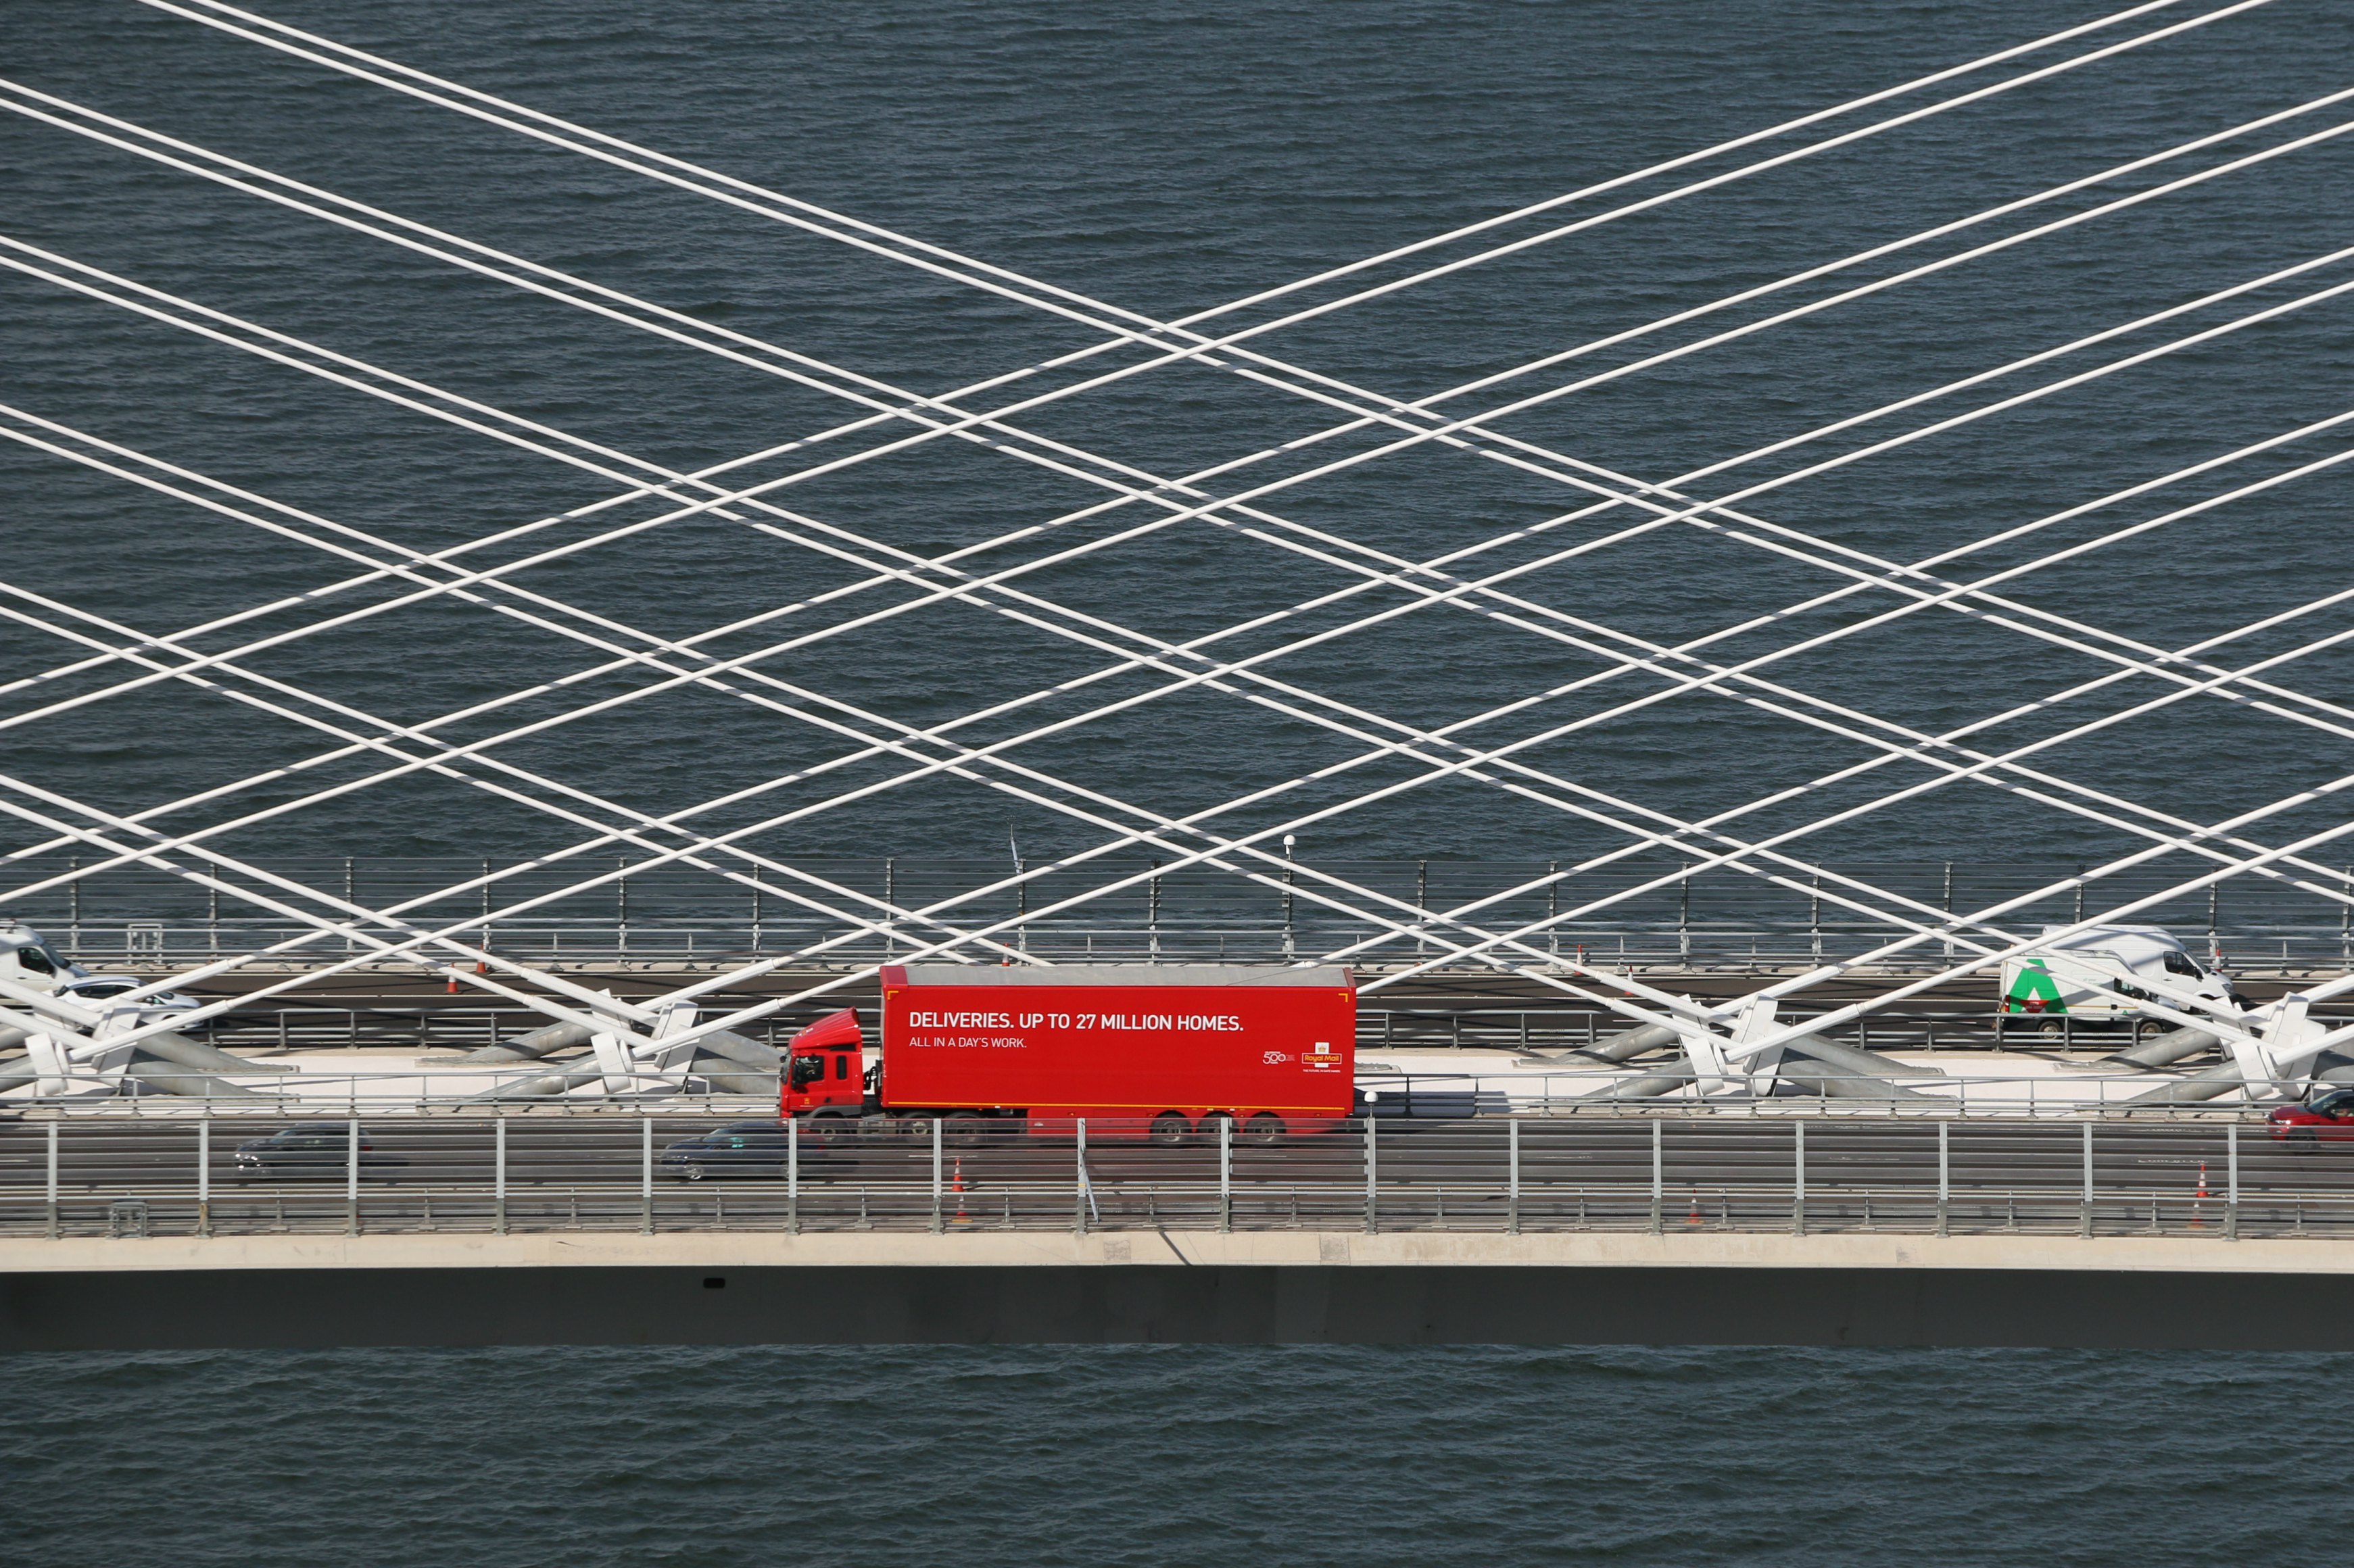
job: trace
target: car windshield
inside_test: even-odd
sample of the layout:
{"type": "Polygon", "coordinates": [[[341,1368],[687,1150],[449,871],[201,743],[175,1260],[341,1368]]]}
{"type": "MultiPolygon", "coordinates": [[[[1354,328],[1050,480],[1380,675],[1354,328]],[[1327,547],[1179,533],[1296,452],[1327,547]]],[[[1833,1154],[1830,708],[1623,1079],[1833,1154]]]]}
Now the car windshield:
{"type": "Polygon", "coordinates": [[[2344,1110],[2350,1105],[2354,1105],[2354,1089],[2338,1089],[2327,1093],[2310,1102],[2308,1108],[2313,1111],[2335,1113],[2344,1110]]]}
{"type": "Polygon", "coordinates": [[[782,1123],[771,1121],[754,1121],[730,1125],[719,1130],[723,1133],[736,1135],[763,1132],[775,1132],[782,1130],[782,1123]]]}
{"type": "Polygon", "coordinates": [[[346,1133],[347,1128],[340,1124],[318,1124],[287,1128],[274,1135],[277,1139],[287,1140],[340,1135],[346,1133]]]}

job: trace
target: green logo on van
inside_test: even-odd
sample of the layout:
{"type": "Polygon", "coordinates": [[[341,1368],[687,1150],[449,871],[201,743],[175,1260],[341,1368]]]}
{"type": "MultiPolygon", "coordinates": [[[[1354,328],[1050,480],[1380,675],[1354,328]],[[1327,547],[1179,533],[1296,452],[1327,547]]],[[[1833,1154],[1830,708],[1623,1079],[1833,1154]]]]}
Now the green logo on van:
{"type": "Polygon", "coordinates": [[[2011,1012],[2065,1014],[2066,1007],[2058,986],[2041,959],[2029,959],[2024,962],[2006,998],[2005,1011],[2011,1012]]]}

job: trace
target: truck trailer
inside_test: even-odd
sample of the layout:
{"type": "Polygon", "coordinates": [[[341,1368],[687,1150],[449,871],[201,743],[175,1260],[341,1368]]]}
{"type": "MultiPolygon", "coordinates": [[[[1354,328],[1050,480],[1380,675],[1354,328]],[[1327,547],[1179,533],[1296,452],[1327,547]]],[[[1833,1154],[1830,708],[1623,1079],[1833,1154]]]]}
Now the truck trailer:
{"type": "Polygon", "coordinates": [[[960,1137],[981,1133],[990,1122],[1022,1122],[1035,1136],[1069,1136],[1072,1118],[1089,1118],[1091,1139],[1129,1138],[1172,1144],[1215,1133],[1223,1118],[1240,1138],[1271,1142],[1288,1134],[1325,1130],[1352,1112],[1356,998],[1352,972],[1337,966],[1276,969],[1208,965],[1003,967],[932,964],[882,969],[879,1061],[862,1070],[865,1035],[854,1009],[817,1021],[791,1039],[779,1106],[785,1118],[863,1118],[868,1130],[889,1130],[938,1116],[960,1137]]]}

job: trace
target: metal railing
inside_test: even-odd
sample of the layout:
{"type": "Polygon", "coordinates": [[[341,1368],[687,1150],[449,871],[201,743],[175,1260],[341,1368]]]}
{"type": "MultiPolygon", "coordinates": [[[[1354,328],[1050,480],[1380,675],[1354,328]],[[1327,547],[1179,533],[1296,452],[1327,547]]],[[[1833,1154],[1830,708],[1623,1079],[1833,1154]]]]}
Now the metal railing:
{"type": "Polygon", "coordinates": [[[2016,1234],[2057,1235],[2354,1236],[2354,1143],[2285,1144],[2239,1117],[2146,1123],[1889,1118],[1502,1118],[1414,1123],[1360,1118],[1283,1128],[1220,1119],[1175,1141],[1147,1121],[945,1119],[733,1124],[711,1116],[602,1114],[282,1119],[210,1115],[141,1120],[37,1117],[0,1127],[0,1234],[21,1236],[593,1231],[1231,1231],[2016,1234]]]}
{"type": "MultiPolygon", "coordinates": [[[[1153,862],[1097,862],[1069,870],[1036,870],[1009,887],[1007,862],[889,857],[793,859],[804,880],[768,874],[816,905],[685,866],[503,862],[488,858],[263,857],[262,869],[373,908],[417,903],[409,917],[429,925],[472,922],[467,936],[531,963],[719,963],[784,955],[856,934],[826,952],[828,965],[855,968],[904,956],[940,928],[888,913],[949,904],[945,918],[968,927],[1015,920],[1003,940],[1051,961],[1289,961],[1372,942],[1353,958],[1363,968],[1425,960],[1439,950],[1421,936],[1387,931],[1303,895],[1299,867],[1260,885],[1199,864],[1152,874],[1153,862]],[[1048,918],[1029,916],[1134,871],[1147,873],[1135,885],[1048,918]],[[610,879],[503,919],[496,910],[552,895],[608,869],[610,879]],[[875,923],[864,931],[824,908],[875,923]]],[[[1440,911],[1490,898],[1477,920],[1495,930],[1541,924],[1657,881],[1659,885],[1543,929],[1532,944],[1552,954],[1637,968],[1774,969],[1840,958],[1886,939],[1892,927],[1841,906],[1833,888],[1799,891],[1728,871],[1681,875],[1685,862],[1643,857],[1564,879],[1558,861],[1373,860],[1317,863],[1323,870],[1413,909],[1440,911]]],[[[41,929],[83,964],[190,964],[311,936],[292,959],[344,959],[357,949],[219,891],[139,865],[81,874],[80,857],[37,856],[14,863],[15,885],[43,890],[0,905],[41,929]]],[[[2137,915],[2246,968],[2354,968],[2354,920],[2346,903],[2253,877],[2172,900],[2137,915]]],[[[2047,863],[1908,862],[1843,864],[1834,872],[1939,909],[1988,907],[2071,877],[2077,866],[2047,863]]],[[[2170,858],[2102,880],[2090,895],[2094,909],[2159,890],[2182,875],[2170,858]]],[[[2087,895],[2073,888],[2004,916],[2014,930],[2084,917],[2087,895]]],[[[1936,967],[1952,956],[1934,943],[1910,956],[1914,967],[1936,967]]],[[[961,956],[994,963],[998,953],[976,948],[961,956]]]]}
{"type": "MultiPolygon", "coordinates": [[[[1461,1068],[1409,1069],[1369,1059],[1360,1062],[1358,1086],[1376,1099],[1407,1108],[1373,1111],[1375,1118],[1462,1114],[1449,1107],[1426,1113],[1414,1107],[1476,1107],[1479,1114],[1581,1118],[1916,1119],[1946,1118],[2061,1118],[2100,1117],[2148,1119],[2249,1115],[2245,1102],[2135,1100],[2183,1080],[2150,1071],[2104,1071],[2063,1060],[2040,1064],[2045,1070],[1855,1080],[1878,1097],[1840,1093],[1839,1074],[1786,1059],[1778,1070],[1791,1080],[1749,1092],[1737,1077],[1700,1097],[1687,1085],[1637,1097],[1618,1092],[1631,1080],[1667,1069],[1659,1058],[1630,1068],[1481,1066],[1473,1057],[1461,1068]]],[[[163,1092],[148,1082],[126,1086],[84,1068],[0,1097],[0,1114],[78,1120],[172,1121],[215,1116],[376,1116],[440,1118],[491,1108],[595,1119],[642,1106],[663,1115],[705,1107],[737,1117],[775,1114],[776,1098],[731,1093],[687,1070],[627,1069],[601,1086],[587,1081],[560,1095],[522,1087],[560,1071],[595,1070],[593,1061],[567,1057],[463,1067],[428,1063],[389,1069],[257,1071],[222,1083],[191,1070],[172,1079],[177,1092],[163,1092]]],[[[2283,1080],[2279,1091],[2297,1097],[2341,1086],[2332,1079],[2283,1080]]]]}

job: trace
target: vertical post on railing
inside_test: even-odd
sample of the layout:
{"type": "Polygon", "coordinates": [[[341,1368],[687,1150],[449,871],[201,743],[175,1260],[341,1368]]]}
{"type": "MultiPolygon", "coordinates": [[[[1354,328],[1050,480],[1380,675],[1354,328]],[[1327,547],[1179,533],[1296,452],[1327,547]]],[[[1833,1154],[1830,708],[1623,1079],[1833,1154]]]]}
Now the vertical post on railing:
{"type": "Polygon", "coordinates": [[[1935,1234],[1941,1237],[1948,1234],[1949,1174],[1948,1143],[1949,1123],[1941,1118],[1937,1123],[1938,1143],[1938,1166],[1935,1234]]]}
{"type": "Polygon", "coordinates": [[[506,1179],[507,1175],[505,1116],[503,1109],[494,1109],[494,1203],[493,1224],[494,1234],[507,1234],[506,1179]]]}
{"type": "Polygon", "coordinates": [[[1792,1223],[1793,1235],[1806,1235],[1805,1202],[1806,1197],[1805,1123],[1803,1117],[1793,1119],[1794,1134],[1794,1177],[1792,1223]]]}
{"type": "Polygon", "coordinates": [[[1231,1117],[1221,1116],[1218,1119],[1220,1146],[1219,1194],[1219,1231],[1223,1234],[1232,1231],[1232,1144],[1233,1120],[1231,1117]]]}
{"type": "Polygon", "coordinates": [[[1377,1146],[1374,1118],[1369,1113],[1364,1119],[1364,1166],[1365,1195],[1363,1230],[1368,1234],[1375,1234],[1378,1226],[1377,1196],[1377,1146]]]}
{"type": "Polygon", "coordinates": [[[2082,1124],[2082,1191],[2080,1214],[2080,1236],[2090,1237],[2094,1234],[2094,1186],[2093,1135],[2093,1124],[2089,1119],[2082,1124]]]}
{"type": "Polygon", "coordinates": [[[1518,1234],[1520,1228],[1520,1121],[1517,1117],[1508,1120],[1508,1171],[1507,1234],[1518,1234]]]}
{"type": "Polygon", "coordinates": [[[59,1232],[58,1170],[59,1166],[59,1123],[53,1113],[47,1130],[46,1171],[47,1218],[48,1239],[58,1239],[59,1232]]]}
{"type": "Polygon", "coordinates": [[[357,1235],[359,1232],[359,1165],[360,1123],[355,1116],[347,1123],[346,1159],[347,1235],[357,1235]]]}
{"type": "Polygon", "coordinates": [[[197,1235],[208,1236],[212,1234],[209,1206],[209,1178],[210,1107],[207,1104],[200,1107],[199,1116],[196,1160],[197,1175],[197,1235]]]}
{"type": "Polygon", "coordinates": [[[1286,833],[1283,842],[1284,864],[1282,874],[1281,910],[1283,926],[1283,956],[1288,960],[1295,957],[1293,882],[1295,874],[1292,863],[1296,835],[1286,833]]]}
{"type": "Polygon", "coordinates": [[[1663,1122],[1655,1116],[1651,1120],[1651,1180],[1649,1231],[1654,1234],[1663,1234],[1663,1122]]]}
{"type": "Polygon", "coordinates": [[[652,1234],[654,1228],[653,1180],[653,1125],[652,1116],[642,1116],[641,1180],[642,1196],[642,1234],[652,1234]]]}
{"type": "Polygon", "coordinates": [[[1551,957],[1558,959],[1560,933],[1557,923],[1559,913],[1559,883],[1558,862],[1548,862],[1548,906],[1547,914],[1548,950],[1551,957]]]}
{"type": "Polygon", "coordinates": [[[931,1118],[931,1213],[929,1228],[934,1233],[944,1232],[943,1141],[943,1118],[936,1116],[931,1118]]]}
{"type": "Polygon", "coordinates": [[[1078,1117],[1075,1121],[1076,1146],[1075,1160],[1075,1207],[1074,1234],[1084,1237],[1087,1231],[1088,1180],[1087,1167],[1087,1118],[1078,1117]]]}
{"type": "Polygon", "coordinates": [[[787,1234],[798,1234],[800,1230],[798,1208],[799,1183],[798,1162],[798,1118],[787,1117],[786,1121],[788,1138],[787,1181],[788,1190],[787,1234]]]}
{"type": "Polygon", "coordinates": [[[2238,1122],[2227,1123],[2227,1203],[2225,1214],[2224,1234],[2227,1240],[2237,1240],[2237,1222],[2240,1200],[2238,1122]]]}

